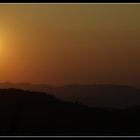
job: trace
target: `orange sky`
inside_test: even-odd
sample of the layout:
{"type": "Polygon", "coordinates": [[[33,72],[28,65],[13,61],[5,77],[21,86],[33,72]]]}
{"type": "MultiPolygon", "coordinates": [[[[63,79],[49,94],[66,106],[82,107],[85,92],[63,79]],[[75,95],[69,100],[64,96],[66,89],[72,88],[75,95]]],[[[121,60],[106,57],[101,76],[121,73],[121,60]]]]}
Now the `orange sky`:
{"type": "Polygon", "coordinates": [[[10,82],[21,82],[44,83],[55,85],[72,84],[72,83],[87,84],[102,83],[140,85],[140,38],[140,5],[97,5],[93,4],[89,5],[72,5],[40,4],[36,5],[30,4],[4,4],[6,5],[0,4],[0,79],[1,82],[9,81],[10,82]]]}

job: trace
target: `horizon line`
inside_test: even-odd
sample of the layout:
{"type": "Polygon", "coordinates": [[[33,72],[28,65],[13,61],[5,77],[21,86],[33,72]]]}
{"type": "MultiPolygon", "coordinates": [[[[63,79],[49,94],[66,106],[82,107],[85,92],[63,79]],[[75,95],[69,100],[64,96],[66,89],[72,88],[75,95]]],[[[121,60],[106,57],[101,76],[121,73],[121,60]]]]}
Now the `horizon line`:
{"type": "Polygon", "coordinates": [[[43,82],[45,83],[39,83],[25,82],[12,82],[6,81],[8,82],[1,82],[0,80],[0,84],[23,84],[38,85],[45,85],[53,87],[61,87],[74,85],[81,86],[91,86],[102,85],[106,85],[110,86],[108,85],[121,86],[125,86],[132,87],[136,88],[137,86],[137,88],[140,87],[139,85],[134,85],[136,86],[128,84],[123,84],[115,83],[117,84],[113,83],[84,83],[86,84],[82,83],[84,84],[79,83],[75,83],[63,84],[56,85],[54,84],[50,84],[43,82]]]}

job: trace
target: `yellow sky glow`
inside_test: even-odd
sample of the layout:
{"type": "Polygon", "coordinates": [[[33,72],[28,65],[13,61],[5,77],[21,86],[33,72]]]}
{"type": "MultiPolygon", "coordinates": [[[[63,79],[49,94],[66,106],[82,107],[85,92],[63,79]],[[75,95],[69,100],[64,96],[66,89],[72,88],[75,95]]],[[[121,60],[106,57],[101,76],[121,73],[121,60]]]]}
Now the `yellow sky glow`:
{"type": "Polygon", "coordinates": [[[55,85],[59,85],[75,83],[85,84],[94,83],[106,83],[121,84],[138,85],[140,82],[140,54],[140,38],[139,40],[140,32],[140,5],[93,5],[95,4],[87,5],[46,5],[48,4],[40,5],[26,5],[22,4],[14,5],[6,4],[4,5],[0,4],[0,17],[1,21],[0,26],[0,81],[22,82],[45,83],[55,85]]]}

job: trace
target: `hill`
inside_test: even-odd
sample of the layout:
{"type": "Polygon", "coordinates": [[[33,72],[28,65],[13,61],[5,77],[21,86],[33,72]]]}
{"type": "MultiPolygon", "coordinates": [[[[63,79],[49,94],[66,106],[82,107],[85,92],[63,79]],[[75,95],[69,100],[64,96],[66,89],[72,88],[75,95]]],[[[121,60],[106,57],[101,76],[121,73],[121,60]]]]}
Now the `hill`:
{"type": "Polygon", "coordinates": [[[140,106],[140,89],[137,89],[133,87],[124,85],[77,85],[77,84],[62,86],[55,87],[45,84],[40,84],[20,83],[14,84],[10,83],[0,83],[0,88],[14,88],[38,91],[42,92],[46,92],[60,99],[65,101],[78,102],[82,104],[88,105],[90,107],[110,108],[128,108],[134,106],[140,106]]]}
{"type": "Polygon", "coordinates": [[[79,104],[62,101],[49,94],[41,92],[30,91],[24,90],[15,89],[0,89],[0,135],[45,135],[43,136],[51,135],[55,136],[56,135],[111,135],[140,135],[140,120],[139,122],[140,114],[140,106],[136,107],[127,109],[110,109],[92,108],[79,104]]]}

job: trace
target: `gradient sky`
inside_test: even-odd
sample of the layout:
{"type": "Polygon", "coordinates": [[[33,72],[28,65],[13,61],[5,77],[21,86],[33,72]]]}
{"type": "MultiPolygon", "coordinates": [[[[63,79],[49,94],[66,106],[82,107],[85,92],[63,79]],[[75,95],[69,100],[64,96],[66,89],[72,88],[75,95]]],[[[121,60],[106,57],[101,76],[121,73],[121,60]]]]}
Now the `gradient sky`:
{"type": "Polygon", "coordinates": [[[6,5],[0,4],[0,81],[3,82],[9,81],[10,82],[21,82],[44,83],[52,85],[60,85],[77,83],[78,84],[92,84],[99,83],[138,85],[140,86],[140,5],[97,5],[93,4],[89,5],[76,5],[68,4],[70,5],[43,4],[38,5],[20,4],[13,5],[4,4],[6,5]]]}

